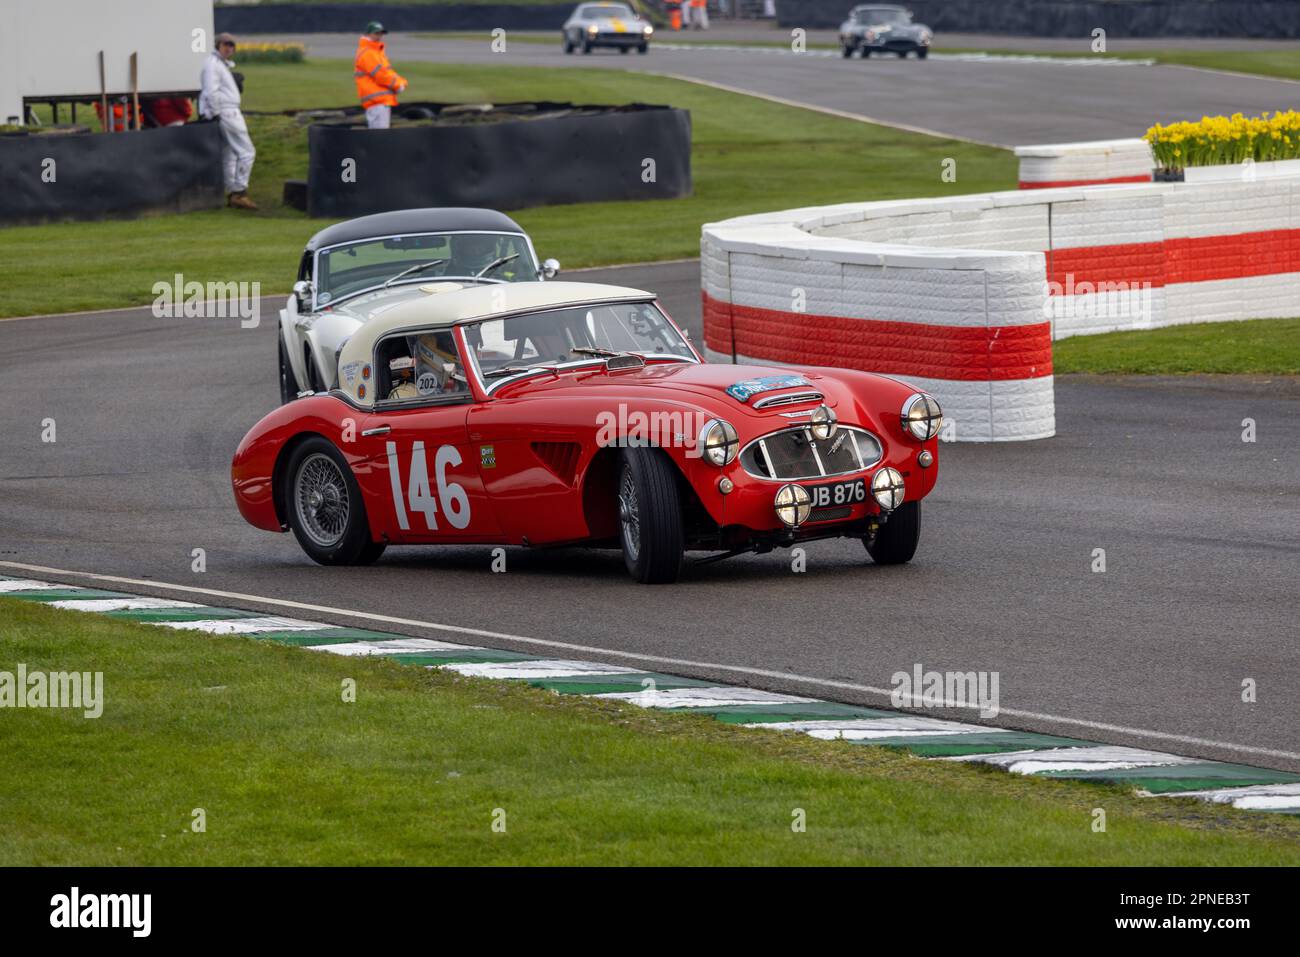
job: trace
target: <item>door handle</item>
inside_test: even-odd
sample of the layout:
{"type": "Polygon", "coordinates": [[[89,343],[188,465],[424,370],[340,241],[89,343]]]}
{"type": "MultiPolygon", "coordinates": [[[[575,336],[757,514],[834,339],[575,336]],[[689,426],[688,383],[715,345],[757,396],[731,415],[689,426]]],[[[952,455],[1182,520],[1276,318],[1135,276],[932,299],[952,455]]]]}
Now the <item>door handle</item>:
{"type": "Polygon", "coordinates": [[[361,433],[363,437],[368,437],[386,435],[391,432],[391,427],[388,425],[382,425],[377,427],[365,430],[361,433]]]}

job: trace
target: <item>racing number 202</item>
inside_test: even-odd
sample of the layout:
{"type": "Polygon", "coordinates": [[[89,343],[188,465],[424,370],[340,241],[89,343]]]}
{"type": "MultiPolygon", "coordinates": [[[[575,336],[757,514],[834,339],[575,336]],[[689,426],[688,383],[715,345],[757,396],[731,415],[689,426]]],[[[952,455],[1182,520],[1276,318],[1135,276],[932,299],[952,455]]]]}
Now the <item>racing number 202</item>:
{"type": "Polygon", "coordinates": [[[396,442],[386,443],[390,480],[399,527],[403,530],[409,530],[408,510],[423,514],[428,530],[438,530],[436,515],[440,502],[442,512],[453,528],[463,529],[468,526],[471,516],[470,501],[462,484],[447,481],[447,468],[461,465],[462,457],[454,445],[441,445],[435,453],[434,472],[436,490],[430,485],[424,442],[415,441],[411,453],[411,467],[405,495],[403,493],[396,442]]]}

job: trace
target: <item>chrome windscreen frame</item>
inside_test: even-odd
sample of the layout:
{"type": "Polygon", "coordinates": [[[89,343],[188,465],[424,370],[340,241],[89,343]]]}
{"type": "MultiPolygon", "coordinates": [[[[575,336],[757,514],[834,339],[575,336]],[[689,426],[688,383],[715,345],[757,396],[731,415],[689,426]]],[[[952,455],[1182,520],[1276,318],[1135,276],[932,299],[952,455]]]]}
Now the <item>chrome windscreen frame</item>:
{"type": "Polygon", "coordinates": [[[477,356],[463,339],[465,327],[489,320],[511,318],[567,309],[622,304],[647,304],[653,306],[677,333],[690,352],[690,356],[669,353],[661,354],[635,354],[641,356],[646,365],[664,362],[682,362],[702,365],[702,359],[686,334],[660,306],[657,298],[634,296],[591,300],[584,302],[557,303],[504,313],[459,320],[455,325],[462,333],[462,355],[468,359],[466,367],[473,374],[475,382],[482,393],[489,397],[502,386],[539,375],[554,375],[557,371],[574,369],[586,366],[606,366],[610,357],[590,357],[562,363],[540,365],[512,375],[497,377],[486,376],[480,367],[477,356]]]}

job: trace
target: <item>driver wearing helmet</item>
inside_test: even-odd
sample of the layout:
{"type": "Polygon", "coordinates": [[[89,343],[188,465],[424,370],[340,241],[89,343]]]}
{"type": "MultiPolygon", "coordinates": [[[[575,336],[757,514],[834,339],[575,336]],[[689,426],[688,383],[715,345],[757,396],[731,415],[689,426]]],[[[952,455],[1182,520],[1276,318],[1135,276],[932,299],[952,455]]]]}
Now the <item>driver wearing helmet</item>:
{"type": "Polygon", "coordinates": [[[460,362],[452,335],[449,331],[421,335],[415,342],[416,376],[416,393],[422,396],[439,395],[468,390],[464,377],[460,372],[460,362]]]}
{"type": "Polygon", "coordinates": [[[408,337],[405,341],[409,353],[392,358],[388,364],[390,389],[387,398],[391,400],[407,400],[467,391],[468,387],[463,375],[452,334],[447,331],[408,337]]]}
{"type": "Polygon", "coordinates": [[[469,233],[452,237],[452,251],[451,260],[445,272],[447,276],[473,277],[500,256],[497,235],[469,233]]]}

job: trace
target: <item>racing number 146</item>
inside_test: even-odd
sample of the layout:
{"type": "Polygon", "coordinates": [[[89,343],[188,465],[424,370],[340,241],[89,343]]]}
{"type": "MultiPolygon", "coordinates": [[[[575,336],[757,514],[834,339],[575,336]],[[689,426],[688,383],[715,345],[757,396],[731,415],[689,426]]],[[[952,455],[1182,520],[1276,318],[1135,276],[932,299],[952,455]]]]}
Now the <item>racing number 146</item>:
{"type": "Polygon", "coordinates": [[[461,455],[453,445],[442,445],[436,450],[434,465],[436,496],[430,484],[424,442],[415,441],[411,453],[411,467],[404,497],[403,493],[396,442],[386,442],[390,480],[399,527],[403,530],[409,530],[408,510],[423,514],[428,530],[438,530],[436,516],[441,502],[441,511],[453,528],[463,529],[468,526],[471,516],[470,502],[463,485],[447,481],[447,468],[461,465],[461,455]]]}

